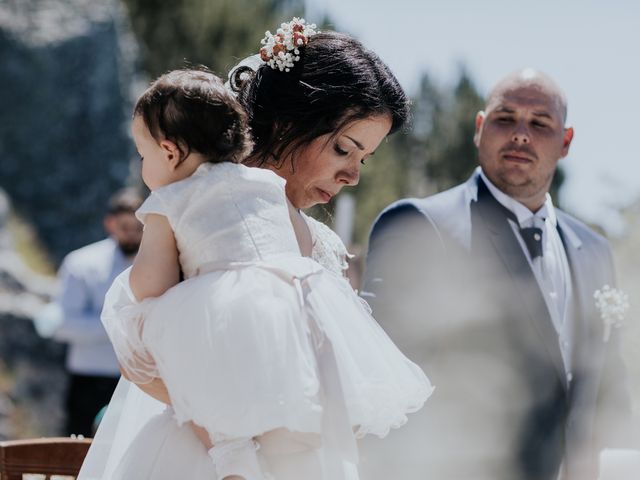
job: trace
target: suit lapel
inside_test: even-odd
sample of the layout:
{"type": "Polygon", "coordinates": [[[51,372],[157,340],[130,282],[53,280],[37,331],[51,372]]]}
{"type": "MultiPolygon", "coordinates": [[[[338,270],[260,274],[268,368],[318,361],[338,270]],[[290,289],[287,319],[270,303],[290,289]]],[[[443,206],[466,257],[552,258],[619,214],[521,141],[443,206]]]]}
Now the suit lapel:
{"type": "MultiPolygon", "coordinates": [[[[567,391],[568,386],[563,362],[558,340],[558,335],[555,329],[545,300],[525,255],[503,211],[503,207],[496,201],[490,193],[486,192],[483,196],[479,194],[477,203],[472,203],[472,222],[481,222],[497,255],[502,261],[512,280],[512,284],[517,292],[521,304],[526,312],[527,319],[531,322],[552,361],[561,383],[567,391]]],[[[473,235],[481,235],[480,230],[475,224],[472,228],[473,235]]],[[[472,239],[472,243],[478,240],[472,239]]]]}
{"type": "Polygon", "coordinates": [[[590,320],[597,316],[593,294],[596,288],[589,280],[592,276],[589,270],[589,256],[587,250],[583,245],[580,239],[569,225],[562,217],[558,216],[558,224],[560,235],[564,245],[571,272],[575,311],[574,315],[573,356],[573,370],[577,372],[590,367],[590,363],[596,365],[602,364],[597,360],[602,349],[592,348],[594,339],[598,341],[603,333],[597,330],[598,324],[590,320]]]}

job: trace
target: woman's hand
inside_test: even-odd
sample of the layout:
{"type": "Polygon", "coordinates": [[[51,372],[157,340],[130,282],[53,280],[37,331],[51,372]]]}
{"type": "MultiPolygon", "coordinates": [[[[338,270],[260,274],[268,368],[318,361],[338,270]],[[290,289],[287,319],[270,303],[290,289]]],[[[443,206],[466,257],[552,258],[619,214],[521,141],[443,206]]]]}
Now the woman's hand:
{"type": "Polygon", "coordinates": [[[207,431],[193,422],[189,422],[189,424],[196,436],[205,447],[208,451],[215,446],[214,445],[210,438],[210,437],[207,431]]]}
{"type": "Polygon", "coordinates": [[[123,378],[135,384],[144,392],[153,398],[168,405],[172,405],[166,386],[161,378],[157,377],[150,382],[146,383],[139,383],[133,382],[125,369],[120,366],[120,372],[123,378]]]}
{"type": "Polygon", "coordinates": [[[154,378],[151,382],[143,384],[136,384],[139,388],[152,397],[157,400],[168,405],[171,405],[171,401],[169,396],[168,391],[162,379],[158,378],[154,378]]]}

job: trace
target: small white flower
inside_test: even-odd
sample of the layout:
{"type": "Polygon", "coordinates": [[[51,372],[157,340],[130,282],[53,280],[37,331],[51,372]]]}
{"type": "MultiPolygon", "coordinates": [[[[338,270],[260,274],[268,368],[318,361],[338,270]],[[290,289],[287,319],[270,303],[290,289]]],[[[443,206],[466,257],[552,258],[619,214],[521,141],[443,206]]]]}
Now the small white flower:
{"type": "Polygon", "coordinates": [[[603,341],[608,343],[612,328],[621,328],[624,324],[624,320],[625,314],[629,308],[628,295],[622,291],[611,287],[605,284],[602,289],[594,292],[594,297],[596,306],[600,312],[600,316],[604,323],[604,330],[603,341]]]}
{"type": "Polygon", "coordinates": [[[289,72],[295,62],[300,60],[300,55],[299,47],[306,45],[308,38],[318,33],[317,28],[315,24],[306,24],[306,21],[301,18],[295,17],[289,22],[282,23],[277,30],[275,35],[268,31],[265,32],[265,37],[261,40],[261,44],[265,46],[260,49],[260,57],[273,69],[289,72]],[[278,53],[273,52],[275,47],[278,53]],[[286,52],[282,51],[283,46],[286,52]]]}

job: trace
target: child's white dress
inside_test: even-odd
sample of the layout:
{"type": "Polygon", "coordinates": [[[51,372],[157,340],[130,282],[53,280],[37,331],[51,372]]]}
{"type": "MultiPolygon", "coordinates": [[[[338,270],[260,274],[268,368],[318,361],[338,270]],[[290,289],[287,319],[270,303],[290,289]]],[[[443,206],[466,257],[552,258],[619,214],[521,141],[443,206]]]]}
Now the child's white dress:
{"type": "MultiPolygon", "coordinates": [[[[207,164],[202,164],[191,177],[155,190],[136,213],[143,223],[147,214],[165,215],[174,231],[185,280],[160,297],[133,304],[126,272],[118,278],[106,297],[103,318],[121,364],[136,383],[162,377],[172,399],[175,426],[168,427],[165,419],[155,419],[140,432],[146,440],[135,442],[112,478],[174,478],[167,471],[185,459],[157,459],[167,440],[158,441],[158,430],[175,429],[172,442],[187,434],[180,425],[191,420],[207,429],[214,440],[256,437],[263,447],[258,451],[264,471],[277,480],[300,478],[321,479],[358,478],[337,466],[357,462],[354,438],[370,433],[382,436],[405,423],[407,413],[419,410],[433,389],[423,372],[396,348],[343,276],[338,258],[321,263],[301,256],[289,216],[283,180],[272,172],[229,163],[207,164]]],[[[318,257],[336,255],[335,238],[325,235],[324,243],[313,248],[318,257]]],[[[186,479],[213,478],[206,464],[198,461],[203,473],[183,472],[186,479]]],[[[191,443],[200,459],[203,448],[191,443]]]]}

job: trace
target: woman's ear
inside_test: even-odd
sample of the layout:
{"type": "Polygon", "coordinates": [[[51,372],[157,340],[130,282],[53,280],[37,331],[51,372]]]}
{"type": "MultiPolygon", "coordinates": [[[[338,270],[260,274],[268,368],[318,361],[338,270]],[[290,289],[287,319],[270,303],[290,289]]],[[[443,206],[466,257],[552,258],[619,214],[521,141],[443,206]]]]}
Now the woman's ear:
{"type": "Polygon", "coordinates": [[[163,152],[165,158],[171,171],[175,171],[175,170],[182,161],[182,153],[180,149],[177,144],[167,139],[161,141],[159,145],[163,152]]]}

